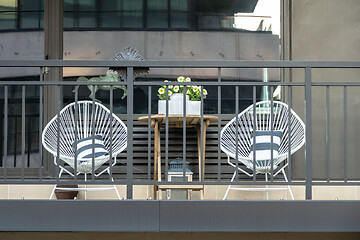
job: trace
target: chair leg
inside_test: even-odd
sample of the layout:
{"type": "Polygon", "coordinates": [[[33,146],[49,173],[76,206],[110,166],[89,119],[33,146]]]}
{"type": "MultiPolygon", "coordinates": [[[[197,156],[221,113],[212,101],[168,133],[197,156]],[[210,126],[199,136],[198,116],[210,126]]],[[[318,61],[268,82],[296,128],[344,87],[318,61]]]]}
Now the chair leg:
{"type": "MultiPolygon", "coordinates": [[[[288,189],[290,193],[292,200],[294,200],[294,197],[292,191],[290,187],[290,185],[288,185],[288,189]]],[[[285,172],[283,168],[282,171],[282,172],[286,182],[288,182],[288,180],[285,172]]]]}
{"type": "MultiPolygon", "coordinates": [[[[117,188],[115,184],[113,184],[114,189],[120,201],[121,200],[123,199],[121,198],[117,188]]],[[[110,171],[108,167],[107,171],[109,175],[110,176],[111,176],[111,179],[113,183],[114,181],[113,177],[110,175],[110,171]]]]}
{"type": "MultiPolygon", "coordinates": [[[[269,196],[268,185],[266,185],[266,199],[269,200],[269,196]]],[[[265,175],[265,181],[268,182],[268,177],[266,172],[265,175]]]]}
{"type": "MultiPolygon", "coordinates": [[[[58,185],[55,184],[52,191],[50,196],[49,199],[49,200],[52,199],[53,196],[56,189],[56,186],[58,185]]],[[[62,169],[60,170],[58,178],[60,179],[60,178],[62,174],[64,169],[60,168],[62,169]]]]}
{"type": "MultiPolygon", "coordinates": [[[[227,189],[223,198],[223,200],[226,200],[227,198],[228,193],[231,187],[231,184],[230,184],[227,189]]],[[[235,170],[231,180],[231,182],[233,182],[236,175],[236,170],[235,170]]]]}
{"type": "MultiPolygon", "coordinates": [[[[85,185],[85,191],[84,192],[85,200],[87,200],[87,185],[85,185]]],[[[86,183],[87,179],[87,175],[85,172],[84,176],[85,174],[84,178],[86,183]]]]}

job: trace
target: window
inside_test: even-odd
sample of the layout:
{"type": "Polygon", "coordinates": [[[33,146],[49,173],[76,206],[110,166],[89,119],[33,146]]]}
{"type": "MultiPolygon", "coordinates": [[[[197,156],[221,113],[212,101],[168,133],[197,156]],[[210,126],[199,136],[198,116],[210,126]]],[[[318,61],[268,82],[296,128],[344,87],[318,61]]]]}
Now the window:
{"type": "Polygon", "coordinates": [[[117,0],[113,1],[102,1],[100,9],[100,27],[103,28],[126,28],[124,29],[131,28],[143,28],[143,8],[144,4],[143,0],[117,0]]]}
{"type": "Polygon", "coordinates": [[[31,1],[25,0],[20,0],[19,3],[20,17],[19,15],[20,24],[20,28],[23,29],[36,29],[43,28],[43,14],[44,4],[43,0],[35,0],[31,1]]]}
{"type": "Polygon", "coordinates": [[[190,22],[189,1],[187,0],[170,0],[170,27],[172,28],[176,28],[185,29],[190,28],[190,22]]]}
{"type": "Polygon", "coordinates": [[[64,0],[64,22],[63,24],[65,29],[72,29],[95,28],[98,26],[97,13],[96,11],[97,7],[97,0],[64,0]]]}
{"type": "Polygon", "coordinates": [[[0,3],[0,30],[9,30],[16,29],[16,22],[17,16],[16,18],[17,10],[17,1],[15,0],[2,0],[0,3]]]}
{"type": "MultiPolygon", "coordinates": [[[[232,4],[220,1],[176,0],[63,0],[63,25],[65,30],[89,30],[100,29],[105,30],[109,29],[130,30],[228,30],[271,31],[271,18],[259,12],[261,10],[267,11],[268,5],[261,4],[256,4],[264,7],[255,9],[256,2],[260,3],[260,0],[250,0],[245,4],[236,1],[232,4]],[[259,16],[255,19],[256,15],[255,10],[259,16]],[[254,23],[249,25],[249,21],[254,23]]],[[[43,29],[44,23],[44,0],[0,0],[0,31],[23,30],[39,30],[43,29]]],[[[262,0],[261,3],[265,3],[273,5],[271,1],[262,0]]]]}

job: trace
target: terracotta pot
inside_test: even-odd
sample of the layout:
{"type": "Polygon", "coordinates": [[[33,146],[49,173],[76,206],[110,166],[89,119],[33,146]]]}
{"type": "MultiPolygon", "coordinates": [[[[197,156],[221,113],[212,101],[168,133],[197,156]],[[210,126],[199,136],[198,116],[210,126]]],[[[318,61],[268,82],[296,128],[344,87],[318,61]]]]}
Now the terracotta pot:
{"type": "MultiPolygon", "coordinates": [[[[56,198],[59,199],[73,199],[78,195],[78,191],[71,191],[59,189],[56,189],[55,192],[56,198]]],[[[58,188],[78,188],[78,186],[76,185],[57,185],[58,188]]]]}

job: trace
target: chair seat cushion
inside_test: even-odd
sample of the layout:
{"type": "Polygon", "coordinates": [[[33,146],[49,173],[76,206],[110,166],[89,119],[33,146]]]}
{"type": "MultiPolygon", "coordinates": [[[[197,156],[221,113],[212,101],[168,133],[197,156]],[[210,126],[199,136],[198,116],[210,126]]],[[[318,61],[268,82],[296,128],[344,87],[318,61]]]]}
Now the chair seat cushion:
{"type": "MultiPolygon", "coordinates": [[[[273,135],[273,147],[272,145],[273,153],[273,158],[276,158],[278,156],[278,152],[281,140],[283,134],[282,131],[276,130],[272,131],[274,132],[268,131],[255,131],[255,154],[256,160],[258,163],[256,164],[262,166],[266,166],[269,164],[271,157],[271,132],[273,135]]],[[[251,144],[249,158],[253,159],[254,155],[253,150],[254,152],[254,133],[252,133],[252,137],[250,141],[251,144]]]]}
{"type": "Polygon", "coordinates": [[[93,155],[93,148],[94,150],[94,158],[97,158],[102,157],[109,154],[107,150],[105,149],[104,142],[101,135],[95,135],[94,138],[94,146],[93,144],[93,140],[92,136],[80,139],[77,142],[77,146],[78,160],[91,160],[93,155]]]}

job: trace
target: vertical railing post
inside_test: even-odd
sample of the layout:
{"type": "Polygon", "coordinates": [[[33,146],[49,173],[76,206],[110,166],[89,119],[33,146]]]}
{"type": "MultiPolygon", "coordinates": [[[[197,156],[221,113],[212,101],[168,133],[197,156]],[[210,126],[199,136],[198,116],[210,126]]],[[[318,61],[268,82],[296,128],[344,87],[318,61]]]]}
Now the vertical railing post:
{"type": "Polygon", "coordinates": [[[305,179],[306,189],[306,200],[311,200],[312,198],[312,107],[311,109],[312,103],[312,92],[311,94],[312,89],[311,68],[306,66],[305,71],[305,101],[306,107],[305,105],[306,125],[306,139],[305,158],[306,168],[305,166],[306,175],[305,179]]]}
{"type": "Polygon", "coordinates": [[[133,89],[133,67],[127,67],[127,73],[126,77],[127,83],[127,93],[128,91],[127,100],[127,199],[133,199],[133,117],[134,119],[133,113],[134,115],[133,106],[133,98],[134,94],[133,89]]]}

